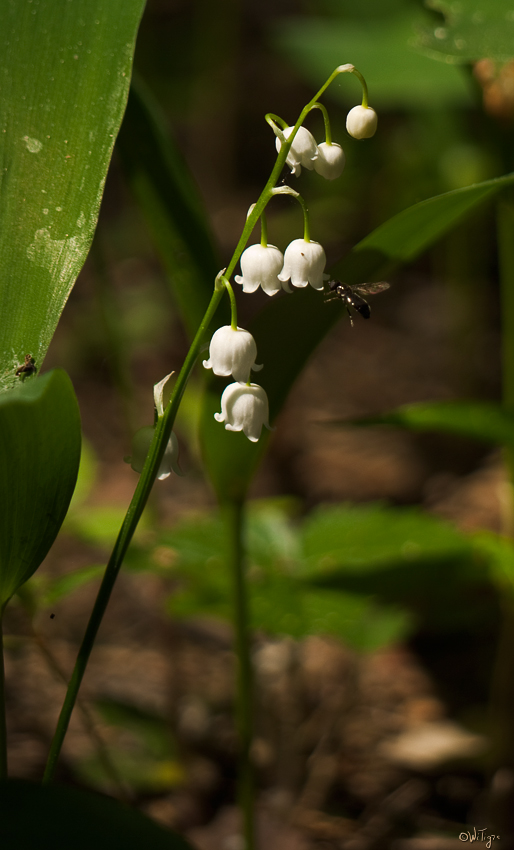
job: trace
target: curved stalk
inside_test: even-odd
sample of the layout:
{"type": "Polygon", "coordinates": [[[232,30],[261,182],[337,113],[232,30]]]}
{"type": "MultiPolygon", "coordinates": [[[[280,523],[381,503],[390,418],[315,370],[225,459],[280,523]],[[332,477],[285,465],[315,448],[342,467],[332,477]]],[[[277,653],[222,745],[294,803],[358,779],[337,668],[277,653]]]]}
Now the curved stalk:
{"type": "Polygon", "coordinates": [[[149,496],[170,436],[178,408],[192,370],[201,349],[205,332],[224,294],[225,287],[215,289],[212,298],[178,376],[172,395],[163,416],[158,417],[152,442],[143,469],[111,555],[80,647],[52,742],[42,784],[48,784],[52,779],[86,667],[115,582],[123,560],[149,496]]]}

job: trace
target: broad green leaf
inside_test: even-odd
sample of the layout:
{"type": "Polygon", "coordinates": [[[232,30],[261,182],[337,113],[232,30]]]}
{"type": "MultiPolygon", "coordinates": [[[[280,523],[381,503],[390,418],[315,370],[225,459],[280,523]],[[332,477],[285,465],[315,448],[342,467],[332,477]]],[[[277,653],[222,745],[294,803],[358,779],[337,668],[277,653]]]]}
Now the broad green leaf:
{"type": "Polygon", "coordinates": [[[498,615],[497,600],[484,557],[468,538],[440,519],[411,508],[395,508],[372,504],[364,506],[343,506],[321,507],[307,519],[303,529],[304,580],[317,589],[339,590],[347,594],[373,595],[382,610],[395,606],[397,610],[410,612],[411,616],[426,629],[445,632],[480,627],[488,628],[498,615]]]}
{"type": "Polygon", "coordinates": [[[193,850],[192,846],[179,835],[159,825],[142,814],[111,798],[67,787],[53,785],[45,787],[20,780],[11,780],[0,784],[0,846],[5,850],[90,850],[141,850],[146,847],[155,850],[193,850]]]}
{"type": "Polygon", "coordinates": [[[117,144],[129,183],[145,215],[148,225],[163,258],[177,303],[189,334],[194,336],[213,291],[214,281],[220,267],[198,191],[184,160],[166,128],[164,117],[140,78],[134,77],[125,116],[117,144]]]}
{"type": "MultiPolygon", "coordinates": [[[[514,181],[511,174],[431,198],[406,209],[386,222],[355,246],[343,260],[330,270],[332,277],[354,284],[368,280],[378,280],[399,266],[413,260],[433,245],[465,217],[514,181]]],[[[343,304],[325,303],[322,295],[309,287],[289,295],[279,295],[260,313],[250,327],[258,345],[258,360],[265,365],[257,380],[268,393],[271,422],[276,418],[290,389],[316,347],[345,311],[343,304]]],[[[265,429],[258,444],[251,443],[240,433],[227,432],[213,417],[215,412],[220,410],[220,397],[223,385],[221,381],[211,384],[205,396],[200,432],[206,466],[219,497],[223,499],[244,495],[267,444],[268,433],[265,429]]]]}
{"type": "Polygon", "coordinates": [[[96,224],[108,165],[127,99],[135,37],[145,0],[17,0],[0,2],[0,76],[2,83],[0,102],[0,308],[2,319],[0,330],[1,389],[16,383],[15,371],[29,352],[39,370],[71,289],[87,255],[96,224]]]}
{"type": "Polygon", "coordinates": [[[462,3],[451,0],[428,0],[427,5],[445,16],[445,20],[437,23],[429,29],[424,26],[417,39],[416,45],[430,56],[446,63],[468,63],[483,58],[506,61],[514,57],[514,10],[511,0],[466,0],[462,3]]]}
{"type": "Polygon", "coordinates": [[[374,571],[396,563],[414,565],[422,561],[434,561],[462,556],[470,553],[470,544],[467,538],[447,523],[412,508],[392,508],[380,505],[359,506],[343,506],[323,507],[314,512],[304,524],[302,537],[304,560],[308,575],[329,576],[334,570],[350,572],[374,571]]]}
{"type": "Polygon", "coordinates": [[[0,502],[2,509],[0,516],[0,611],[12,595],[37,569],[49,550],[60,528],[69,505],[75,484],[79,465],[81,436],[79,409],[69,377],[62,370],[55,370],[39,378],[31,378],[24,384],[0,397],[0,502]]]}
{"type": "MultiPolygon", "coordinates": [[[[314,89],[340,64],[350,62],[364,73],[370,89],[371,105],[382,108],[399,108],[433,109],[449,103],[471,104],[470,88],[460,69],[435,63],[411,46],[417,30],[427,22],[427,15],[413,3],[405,2],[402,8],[386,17],[371,15],[362,20],[343,18],[288,18],[276,28],[273,38],[274,45],[281,54],[285,54],[314,89]]],[[[327,93],[328,97],[337,98],[347,104],[360,101],[360,92],[356,83],[344,78],[336,85],[332,85],[327,93]]]]}
{"type": "Polygon", "coordinates": [[[377,424],[389,424],[421,431],[439,431],[450,433],[493,444],[514,444],[514,416],[496,404],[483,402],[443,401],[406,405],[381,415],[358,420],[356,424],[370,425],[377,424]]]}
{"type": "MultiPolygon", "coordinates": [[[[281,505],[251,505],[246,529],[247,575],[250,605],[251,626],[272,635],[288,635],[298,639],[310,634],[328,634],[336,636],[358,649],[371,650],[404,637],[413,624],[408,612],[393,605],[380,605],[370,593],[362,594],[309,586],[299,577],[306,571],[298,533],[281,505]]],[[[170,560],[170,575],[176,580],[176,588],[167,606],[172,617],[179,618],[206,615],[233,621],[232,578],[228,573],[225,559],[224,530],[221,520],[214,516],[182,522],[172,530],[161,535],[156,548],[155,556],[133,545],[127,556],[128,568],[152,569],[152,563],[168,556],[170,560]]]]}

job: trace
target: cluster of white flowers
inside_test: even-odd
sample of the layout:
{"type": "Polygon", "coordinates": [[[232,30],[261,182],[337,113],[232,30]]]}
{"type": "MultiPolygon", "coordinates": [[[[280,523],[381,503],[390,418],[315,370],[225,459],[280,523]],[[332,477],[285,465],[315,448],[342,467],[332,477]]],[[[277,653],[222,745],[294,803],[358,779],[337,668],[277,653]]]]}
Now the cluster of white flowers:
{"type": "Polygon", "coordinates": [[[255,442],[260,438],[263,425],[270,430],[269,421],[268,400],[264,389],[258,385],[250,382],[250,371],[262,370],[262,365],[256,365],[257,348],[253,335],[241,328],[234,329],[230,326],[223,326],[213,334],[209,349],[209,359],[203,361],[204,367],[210,369],[218,376],[234,376],[235,382],[226,387],[221,398],[221,413],[215,413],[216,421],[225,423],[225,429],[231,431],[242,431],[250,441],[255,442]]]}
{"type": "Polygon", "coordinates": [[[242,285],[244,293],[252,293],[260,286],[270,296],[275,295],[281,288],[290,293],[289,281],[296,287],[305,287],[310,283],[316,290],[322,290],[326,260],[324,249],[319,243],[296,238],[286,249],[284,256],[276,246],[255,244],[248,247],[243,253],[240,260],[242,275],[235,275],[235,281],[242,285]]]}
{"type": "MultiPolygon", "coordinates": [[[[216,420],[224,424],[227,431],[243,431],[249,440],[256,442],[260,437],[263,425],[269,429],[268,399],[263,388],[250,382],[250,372],[262,369],[256,364],[257,348],[252,335],[239,327],[225,326],[216,331],[211,340],[208,359],[202,364],[220,376],[232,375],[236,382],[227,386],[221,397],[221,413],[215,413],[216,420]]],[[[241,285],[244,293],[253,293],[260,286],[270,297],[282,289],[291,293],[290,284],[302,288],[310,284],[315,290],[324,290],[326,256],[322,245],[308,238],[308,224],[306,208],[301,199],[306,223],[304,239],[294,239],[283,253],[275,246],[268,243],[264,235],[262,244],[252,244],[240,255],[241,275],[235,275],[235,281],[241,285]]],[[[342,174],[345,164],[345,155],[341,146],[328,140],[318,145],[310,132],[300,125],[289,149],[286,162],[295,176],[299,176],[302,168],[315,171],[327,179],[335,179],[342,174]]],[[[376,112],[366,105],[353,107],[347,117],[347,130],[355,139],[365,139],[374,135],[377,125],[376,112]]],[[[276,144],[278,152],[294,131],[294,126],[279,130],[274,121],[269,120],[277,135],[276,144]]],[[[299,197],[297,193],[287,189],[289,193],[299,197]]]]}

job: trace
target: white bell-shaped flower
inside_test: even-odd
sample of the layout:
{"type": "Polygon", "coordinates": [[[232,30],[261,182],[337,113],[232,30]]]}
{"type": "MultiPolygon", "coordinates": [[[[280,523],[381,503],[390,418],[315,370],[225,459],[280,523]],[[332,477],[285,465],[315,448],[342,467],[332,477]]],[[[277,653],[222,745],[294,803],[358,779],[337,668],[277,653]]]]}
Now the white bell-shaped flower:
{"type": "MultiPolygon", "coordinates": [[[[154,426],[147,426],[138,430],[134,436],[132,443],[132,456],[130,459],[132,469],[137,472],[141,472],[153,438],[154,430],[154,426]]],[[[179,445],[176,435],[172,432],[164,453],[157,475],[158,480],[163,480],[169,477],[172,471],[179,475],[183,474],[178,464],[179,445]]]]}
{"type": "Polygon", "coordinates": [[[342,173],[344,169],[346,160],[344,152],[340,144],[323,142],[318,147],[318,157],[314,163],[314,168],[316,172],[325,178],[332,180],[338,178],[342,173]]]}
{"type": "Polygon", "coordinates": [[[347,116],[346,127],[349,134],[358,140],[370,138],[376,133],[378,119],[376,112],[370,107],[359,105],[351,109],[347,116]]]}
{"type": "Polygon", "coordinates": [[[256,384],[250,384],[232,383],[226,387],[221,398],[221,413],[214,413],[215,419],[219,422],[225,423],[225,429],[231,431],[242,431],[250,441],[255,442],[259,440],[263,425],[270,430],[269,421],[269,410],[267,396],[263,388],[256,384]]]}
{"type": "Polygon", "coordinates": [[[298,287],[305,287],[310,283],[313,288],[319,290],[323,290],[324,271],[326,260],[324,249],[319,243],[302,239],[296,239],[287,247],[284,257],[284,266],[279,278],[285,284],[284,288],[288,290],[287,281],[291,280],[292,285],[298,287]]]}
{"type": "MultiPolygon", "coordinates": [[[[300,176],[302,166],[310,170],[314,169],[314,163],[318,155],[318,147],[314,138],[310,132],[305,128],[301,126],[298,130],[293,141],[286,160],[293,174],[300,176]]],[[[295,127],[288,127],[282,131],[285,138],[287,140],[295,127]]],[[[276,143],[277,150],[280,152],[282,144],[281,140],[277,136],[276,143]]]]}
{"type": "Polygon", "coordinates": [[[256,365],[257,347],[252,334],[238,327],[236,331],[230,326],[223,326],[213,334],[209,349],[209,359],[203,361],[204,368],[212,369],[217,376],[227,376],[232,375],[236,381],[240,381],[245,383],[249,380],[250,370],[259,371],[263,365],[256,365]]]}
{"type": "Polygon", "coordinates": [[[278,279],[278,273],[282,270],[284,259],[282,252],[274,246],[269,244],[266,246],[255,244],[248,247],[243,253],[240,260],[242,275],[235,275],[235,281],[243,286],[243,293],[253,293],[260,285],[265,292],[271,296],[277,293],[281,287],[281,283],[278,279]]]}

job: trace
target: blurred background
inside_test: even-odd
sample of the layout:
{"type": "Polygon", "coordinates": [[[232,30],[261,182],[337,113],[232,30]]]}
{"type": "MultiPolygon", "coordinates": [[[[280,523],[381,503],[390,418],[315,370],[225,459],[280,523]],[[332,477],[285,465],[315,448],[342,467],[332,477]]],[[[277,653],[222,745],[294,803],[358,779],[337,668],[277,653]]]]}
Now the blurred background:
{"type": "MultiPolygon", "coordinates": [[[[421,258],[390,277],[391,289],[372,300],[372,321],[341,319],[312,357],[285,405],[251,492],[249,566],[258,616],[254,650],[258,690],[255,752],[259,789],[259,829],[270,847],[285,850],[392,847],[404,850],[458,847],[460,832],[487,824],[484,792],[489,780],[488,718],[501,603],[497,584],[469,541],[478,533],[505,533],[511,528],[508,478],[501,450],[462,437],[354,423],[407,403],[466,398],[497,402],[501,396],[501,320],[494,205],[484,205],[421,258]],[[344,534],[353,558],[344,581],[298,602],[283,583],[266,584],[269,569],[289,573],[310,562],[325,564],[331,535],[344,534]]],[[[272,111],[291,123],[336,66],[350,61],[364,74],[380,126],[374,139],[360,143],[345,134],[346,113],[360,101],[360,86],[352,77],[338,78],[323,98],[331,116],[333,139],[343,145],[348,163],[342,177],[331,183],[303,170],[300,179],[285,177],[308,200],[313,238],[325,246],[329,267],[376,226],[417,201],[507,173],[513,168],[514,64],[506,60],[461,61],[448,4],[413,0],[239,0],[148,0],[137,43],[135,70],[156,99],[205,204],[223,268],[234,251],[249,205],[257,199],[275,161],[275,144],[263,114],[272,111]],[[450,30],[453,54],[436,50],[450,30]]],[[[83,690],[85,718],[78,710],[64,750],[60,778],[130,799],[154,817],[189,834],[201,850],[241,850],[234,802],[235,744],[228,576],[224,576],[215,498],[203,474],[196,430],[203,375],[197,369],[176,422],[185,477],[158,482],[108,612],[83,690]]],[[[63,531],[41,571],[6,616],[8,679],[21,683],[10,695],[13,775],[39,778],[63,691],[57,668],[70,669],[108,555],[135,486],[136,476],[127,463],[133,432],[153,419],[152,385],[181,364],[188,344],[171,286],[115,149],[93,248],[66,307],[45,365],[66,367],[80,399],[85,445],[79,487],[63,531]]],[[[269,211],[269,241],[282,249],[301,232],[299,205],[280,197],[269,211]]],[[[268,300],[261,291],[238,299],[243,328],[268,300]]],[[[322,118],[315,110],[307,126],[322,141],[322,118]]],[[[513,785],[508,771],[497,779],[506,794],[513,785]]]]}

